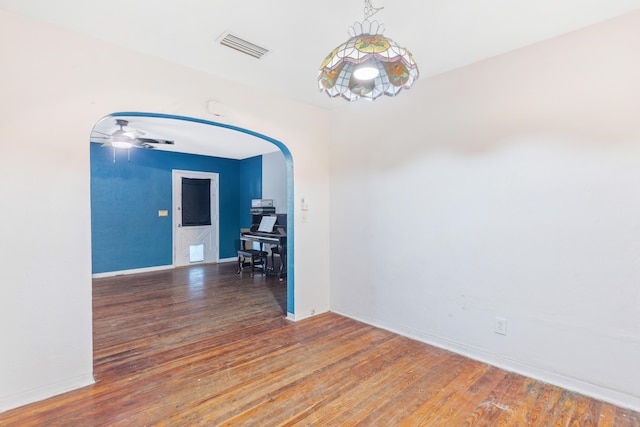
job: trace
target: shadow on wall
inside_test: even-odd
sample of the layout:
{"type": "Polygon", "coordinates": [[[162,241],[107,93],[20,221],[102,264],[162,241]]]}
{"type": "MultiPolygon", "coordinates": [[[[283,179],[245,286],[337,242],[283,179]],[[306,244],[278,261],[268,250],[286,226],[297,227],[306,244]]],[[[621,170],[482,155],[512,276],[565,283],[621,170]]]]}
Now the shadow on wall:
{"type": "Polygon", "coordinates": [[[342,131],[336,137],[336,144],[358,144],[357,151],[375,164],[392,168],[396,164],[411,160],[420,152],[442,150],[475,156],[521,139],[553,144],[560,140],[570,144],[607,144],[637,141],[640,136],[640,122],[636,119],[640,107],[640,85],[636,84],[640,71],[640,57],[636,54],[640,32],[634,24],[633,14],[612,21],[597,25],[428,79],[419,81],[413,88],[392,99],[381,99],[372,103],[363,103],[357,108],[334,112],[332,117],[342,131]],[[349,123],[375,123],[375,126],[348,126],[349,123]]]}

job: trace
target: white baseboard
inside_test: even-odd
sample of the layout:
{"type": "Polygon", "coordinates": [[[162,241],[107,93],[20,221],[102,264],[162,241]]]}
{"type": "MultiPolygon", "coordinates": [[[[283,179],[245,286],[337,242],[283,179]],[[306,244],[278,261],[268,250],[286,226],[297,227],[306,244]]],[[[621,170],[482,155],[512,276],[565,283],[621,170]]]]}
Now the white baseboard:
{"type": "Polygon", "coordinates": [[[286,319],[290,321],[296,322],[296,317],[294,313],[288,312],[287,313],[286,319]]]}
{"type": "Polygon", "coordinates": [[[91,278],[99,278],[112,277],[121,275],[125,275],[141,273],[159,271],[170,269],[174,269],[176,267],[173,265],[167,265],[163,266],[159,266],[142,268],[125,270],[116,271],[108,272],[93,274],[91,278]]]}
{"type": "Polygon", "coordinates": [[[73,390],[96,383],[92,374],[86,374],[84,375],[46,386],[33,390],[31,390],[13,395],[0,398],[0,412],[2,412],[19,407],[24,405],[42,400],[73,390]]]}
{"type": "MultiPolygon", "coordinates": [[[[141,273],[159,271],[177,268],[173,265],[165,265],[163,266],[159,266],[149,267],[134,269],[115,271],[92,274],[92,278],[102,278],[141,273]]],[[[224,263],[237,262],[237,257],[221,259],[216,263],[224,263]]]]}
{"type": "Polygon", "coordinates": [[[451,341],[445,338],[432,335],[413,329],[374,319],[347,314],[332,310],[334,313],[422,342],[484,363],[572,391],[625,408],[640,412],[640,398],[618,391],[593,384],[576,378],[568,377],[558,373],[541,369],[482,350],[462,343],[451,341]]]}

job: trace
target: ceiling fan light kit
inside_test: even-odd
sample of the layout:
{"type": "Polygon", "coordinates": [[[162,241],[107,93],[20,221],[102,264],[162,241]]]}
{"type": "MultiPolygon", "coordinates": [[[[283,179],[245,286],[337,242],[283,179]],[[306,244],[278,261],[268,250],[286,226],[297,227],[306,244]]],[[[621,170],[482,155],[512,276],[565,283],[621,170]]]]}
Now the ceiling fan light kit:
{"type": "Polygon", "coordinates": [[[115,148],[128,149],[133,147],[133,143],[129,141],[123,140],[114,140],[112,141],[111,142],[111,146],[115,148]]]}
{"type": "MultiPolygon", "coordinates": [[[[101,145],[104,147],[111,147],[113,150],[113,160],[115,163],[116,157],[115,149],[125,149],[130,152],[130,148],[139,148],[152,149],[155,147],[151,144],[157,144],[174,145],[174,141],[151,138],[141,138],[145,133],[139,130],[129,130],[124,128],[129,125],[129,121],[124,119],[116,119],[116,124],[120,128],[110,134],[97,131],[92,131],[100,135],[92,135],[91,139],[102,139],[106,140],[101,145]]],[[[130,153],[128,153],[129,162],[130,160],[130,153]]]]}
{"type": "Polygon", "coordinates": [[[409,89],[419,77],[418,67],[410,52],[382,34],[384,30],[384,26],[376,21],[371,22],[369,18],[383,8],[374,8],[371,4],[371,0],[365,0],[364,17],[363,23],[357,22],[349,29],[350,39],[333,50],[322,63],[318,77],[318,83],[320,91],[324,91],[331,97],[340,96],[349,101],[361,99],[375,100],[382,95],[395,96],[403,89],[409,89]]]}
{"type": "Polygon", "coordinates": [[[105,140],[101,145],[105,147],[122,148],[122,149],[137,148],[153,149],[155,147],[152,144],[174,145],[174,141],[155,138],[145,138],[141,137],[146,133],[136,129],[134,130],[125,129],[125,127],[129,125],[129,121],[124,119],[116,119],[116,124],[120,128],[111,133],[106,133],[95,131],[92,131],[100,135],[91,135],[91,139],[101,139],[105,140]]]}

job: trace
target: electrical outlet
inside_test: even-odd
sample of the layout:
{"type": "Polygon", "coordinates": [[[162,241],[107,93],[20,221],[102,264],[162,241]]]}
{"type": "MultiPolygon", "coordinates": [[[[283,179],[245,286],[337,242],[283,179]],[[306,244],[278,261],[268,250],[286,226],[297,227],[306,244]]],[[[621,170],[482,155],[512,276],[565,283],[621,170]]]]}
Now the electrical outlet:
{"type": "Polygon", "coordinates": [[[494,331],[496,334],[507,335],[507,320],[504,318],[500,317],[496,317],[495,320],[495,329],[494,331]]]}

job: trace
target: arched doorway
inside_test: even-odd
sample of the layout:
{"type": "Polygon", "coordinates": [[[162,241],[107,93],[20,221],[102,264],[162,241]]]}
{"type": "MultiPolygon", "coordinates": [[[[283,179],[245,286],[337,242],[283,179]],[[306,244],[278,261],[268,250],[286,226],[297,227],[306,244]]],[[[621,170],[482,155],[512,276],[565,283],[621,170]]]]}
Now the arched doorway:
{"type": "MultiPolygon", "coordinates": [[[[101,118],[98,123],[108,119],[116,121],[119,118],[126,118],[165,119],[174,120],[181,123],[188,123],[207,126],[211,126],[233,132],[239,132],[249,137],[258,139],[273,145],[279,149],[284,158],[286,173],[286,197],[287,231],[287,315],[294,315],[294,251],[294,225],[293,214],[294,210],[293,195],[293,162],[291,154],[287,147],[282,142],[253,131],[228,124],[190,117],[157,113],[137,112],[117,112],[101,118]]],[[[216,156],[216,154],[212,153],[208,156],[216,156]]]]}

